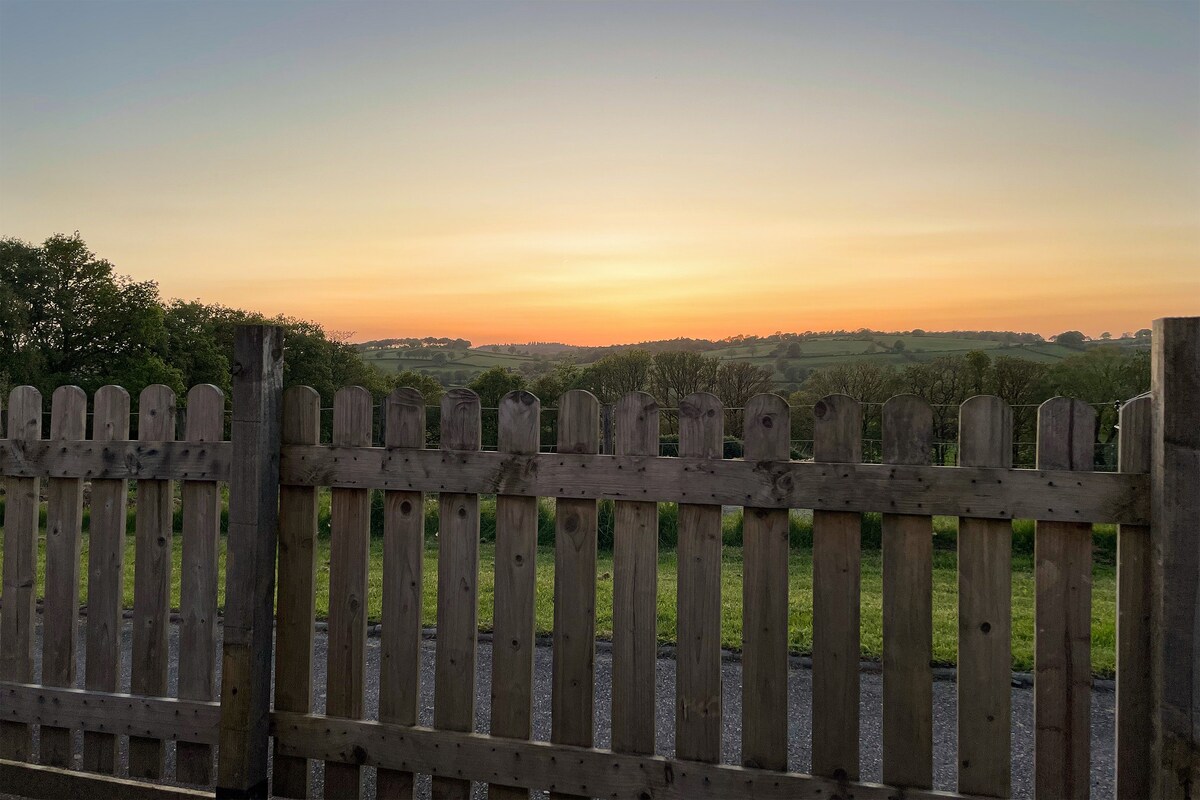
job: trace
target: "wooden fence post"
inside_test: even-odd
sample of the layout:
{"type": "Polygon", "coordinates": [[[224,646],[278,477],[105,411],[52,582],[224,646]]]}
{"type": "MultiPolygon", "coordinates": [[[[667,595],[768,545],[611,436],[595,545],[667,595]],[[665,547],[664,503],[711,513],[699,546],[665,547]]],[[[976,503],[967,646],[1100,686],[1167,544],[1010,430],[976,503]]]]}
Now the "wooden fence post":
{"type": "Polygon", "coordinates": [[[1151,636],[1154,695],[1154,759],[1158,798],[1191,798],[1200,788],[1200,545],[1197,521],[1200,517],[1200,317],[1158,319],[1153,324],[1152,355],[1153,434],[1151,471],[1152,499],[1152,585],[1154,611],[1151,636]]]}
{"type": "Polygon", "coordinates": [[[268,792],[269,715],[274,607],[274,579],[278,514],[280,437],[283,371],[283,331],[278,326],[239,326],[235,335],[232,392],[233,413],[226,585],[217,798],[267,798],[268,792]]]}

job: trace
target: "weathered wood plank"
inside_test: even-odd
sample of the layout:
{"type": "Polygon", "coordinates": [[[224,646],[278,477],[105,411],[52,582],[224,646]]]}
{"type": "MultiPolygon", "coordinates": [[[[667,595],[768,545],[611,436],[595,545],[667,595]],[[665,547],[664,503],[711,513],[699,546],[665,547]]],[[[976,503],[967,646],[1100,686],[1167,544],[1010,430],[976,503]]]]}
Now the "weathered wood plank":
{"type": "MultiPolygon", "coordinates": [[[[1059,798],[1087,798],[1090,792],[1091,596],[1091,525],[1084,523],[1046,522],[1038,520],[1035,536],[1035,791],[1039,796],[1059,798]]],[[[1095,409],[1081,401],[1058,397],[1045,401],[1038,410],[1037,458],[1039,468],[1091,471],[1094,457],[1095,409]]]]}
{"type": "MultiPolygon", "coordinates": [[[[91,482],[88,578],[88,607],[86,630],[85,688],[94,691],[114,692],[118,689],[121,666],[120,642],[122,617],[128,485],[124,479],[96,479],[91,482]]],[[[125,389],[112,385],[102,387],[95,393],[92,441],[100,443],[129,437],[130,399],[125,389]]],[[[83,739],[83,769],[113,775],[117,766],[117,737],[107,733],[85,731],[83,739]]]]}
{"type": "MultiPolygon", "coordinates": [[[[958,549],[958,670],[957,691],[958,713],[958,787],[961,792],[1007,798],[1011,793],[1011,558],[1012,522],[964,517],[959,520],[958,549]]],[[[1013,417],[1011,407],[997,396],[978,396],[968,399],[960,408],[958,461],[968,467],[1009,467],[1012,462],[1013,417]]]]}
{"type": "MultiPolygon", "coordinates": [[[[596,563],[598,542],[596,501],[561,497],[556,502],[556,525],[554,586],[551,742],[590,747],[593,738],[596,563]]],[[[583,390],[571,390],[559,399],[557,448],[560,453],[595,454],[599,447],[599,403],[593,395],[583,390]]]]}
{"type": "MultiPolygon", "coordinates": [[[[655,502],[617,501],[615,507],[613,560],[612,743],[614,751],[652,755],[655,750],[655,721],[657,634],[658,506],[655,502]]],[[[616,455],[656,456],[659,444],[659,405],[652,395],[636,391],[621,398],[615,406],[614,446],[616,455]]]]}
{"type": "MultiPolygon", "coordinates": [[[[279,512],[278,597],[276,606],[274,709],[308,714],[312,702],[318,500],[316,487],[284,486],[280,489],[279,512]]],[[[320,436],[320,396],[308,386],[292,386],[285,391],[283,397],[281,435],[283,444],[318,443],[320,436]]],[[[276,755],[272,765],[272,791],[277,797],[307,798],[310,791],[310,768],[307,759],[276,755]]]]}
{"type": "MultiPolygon", "coordinates": [[[[901,466],[858,464],[831,472],[825,464],[805,462],[751,464],[737,460],[706,463],[697,459],[630,456],[560,456],[550,453],[517,458],[494,452],[448,454],[435,450],[390,453],[384,448],[348,449],[330,445],[293,445],[283,448],[281,474],[284,484],[417,491],[452,490],[469,493],[552,496],[560,492],[579,498],[673,502],[696,501],[757,507],[971,516],[981,518],[1077,521],[1147,525],[1150,518],[1150,480],[1146,474],[1096,473],[1065,474],[1061,471],[901,466]]],[[[45,442],[24,444],[0,439],[0,475],[15,477],[79,477],[90,479],[230,480],[231,444],[214,443],[199,450],[187,443],[116,442],[102,447],[84,443],[57,450],[45,442]]]]}
{"type": "MultiPolygon", "coordinates": [[[[412,725],[418,722],[420,687],[420,664],[424,531],[424,495],[420,492],[390,491],[384,493],[384,536],[380,681],[380,718],[382,722],[412,725]]],[[[384,403],[385,445],[390,448],[422,449],[425,445],[426,417],[424,397],[415,388],[396,388],[384,403]]],[[[413,792],[412,773],[379,770],[376,783],[378,797],[411,799],[413,792]]]]}
{"type": "MultiPolygon", "coordinates": [[[[437,620],[438,636],[435,655],[434,726],[446,730],[469,731],[474,730],[476,659],[478,624],[479,523],[479,502],[477,494],[446,491],[439,494],[439,546],[437,620]]],[[[444,451],[478,450],[481,445],[481,410],[479,397],[469,389],[452,389],[442,398],[440,447],[444,451]]],[[[433,796],[450,800],[470,797],[470,782],[434,776],[433,796]]]]}
{"type": "MultiPolygon", "coordinates": [[[[743,516],[743,643],[742,666],[742,762],[744,766],[778,770],[787,770],[787,744],[788,695],[787,691],[789,510],[746,507],[743,516]]],[[[790,451],[790,408],[782,398],[773,394],[762,394],[752,398],[745,407],[744,458],[751,462],[788,460],[790,451]]]]}
{"type": "MultiPolygon", "coordinates": [[[[134,598],[132,633],[131,688],[134,694],[166,697],[168,689],[170,596],[173,528],[173,494],[171,481],[143,480],[138,481],[136,496],[134,598]]],[[[164,385],[151,385],[142,391],[138,404],[138,436],[141,441],[167,441],[175,438],[176,399],[174,392],[164,385]]],[[[165,752],[161,740],[131,735],[129,746],[129,773],[131,777],[158,778],[163,776],[165,752]]]]}
{"type": "MultiPolygon", "coordinates": [[[[37,567],[40,484],[39,478],[9,478],[6,482],[6,511],[4,531],[3,603],[0,609],[0,680],[20,682],[33,681],[36,571],[37,567]]],[[[7,437],[14,442],[40,439],[42,432],[42,397],[34,387],[19,386],[10,391],[7,437]]],[[[32,756],[31,729],[25,724],[0,721],[0,757],[27,762],[32,756]]]]}
{"type": "MultiPolygon", "coordinates": [[[[720,579],[722,536],[720,506],[686,503],[679,506],[677,605],[678,609],[676,665],[676,756],[682,759],[717,763],[720,759],[722,704],[720,641],[721,593],[720,579]]],[[[721,459],[723,455],[723,411],[719,399],[709,393],[696,393],[683,398],[679,408],[680,455],[693,458],[721,459]]]]}
{"type": "MultiPolygon", "coordinates": [[[[182,533],[179,645],[180,650],[178,694],[181,699],[208,701],[216,698],[216,658],[218,571],[221,499],[218,484],[210,481],[184,481],[181,490],[183,516],[182,533]]],[[[188,393],[185,436],[188,441],[204,443],[224,440],[225,397],[220,389],[210,383],[194,386],[188,393]]],[[[176,746],[176,779],[182,782],[207,785],[213,781],[213,753],[211,745],[181,741],[176,746]]]]}
{"type": "Polygon", "coordinates": [[[633,456],[603,456],[548,453],[532,456],[516,456],[494,452],[450,453],[433,450],[390,452],[383,448],[347,449],[327,446],[285,447],[282,465],[283,481],[288,484],[579,498],[738,505],[768,508],[809,508],[820,511],[877,512],[966,516],[1003,519],[1032,519],[1147,524],[1149,520],[1149,478],[1145,475],[954,467],[804,462],[762,462],[633,456]]]}
{"type": "MultiPolygon", "coordinates": [[[[326,706],[328,715],[359,720],[363,715],[367,629],[367,599],[370,524],[370,499],[368,490],[334,488],[331,499],[328,644],[326,706]]],[[[332,436],[336,443],[352,446],[368,446],[372,435],[372,398],[365,388],[355,386],[340,389],[335,396],[332,436]]],[[[357,798],[361,790],[361,770],[357,765],[331,762],[325,765],[325,795],[330,798],[357,798]]]]}
{"type": "Polygon", "coordinates": [[[277,326],[238,326],[234,342],[231,434],[233,453],[231,467],[221,690],[222,708],[218,768],[218,792],[219,796],[265,798],[268,790],[268,762],[275,571],[279,497],[278,465],[283,374],[283,331],[277,326]]]}
{"type": "Polygon", "coordinates": [[[128,734],[157,739],[181,739],[208,744],[216,743],[219,719],[219,703],[212,701],[193,701],[110,692],[51,687],[11,682],[0,682],[0,715],[6,721],[116,734],[128,734]]]}
{"type": "Polygon", "coordinates": [[[129,441],[127,427],[121,439],[58,443],[48,441],[28,442],[0,439],[0,475],[12,477],[79,478],[90,480],[128,480],[135,479],[164,480],[229,481],[232,447],[229,442],[215,442],[198,446],[192,443],[169,441],[129,441]]]}
{"type": "MultiPolygon", "coordinates": [[[[43,653],[41,683],[50,686],[74,687],[76,676],[76,648],[78,615],[83,487],[80,479],[49,479],[47,492],[46,557],[45,595],[43,609],[43,653]]],[[[52,400],[50,441],[83,440],[86,435],[87,397],[78,386],[62,386],[55,390],[52,400]]],[[[43,727],[40,732],[40,762],[49,766],[70,767],[73,755],[72,733],[66,728],[43,727]]]]}
{"type": "MultiPolygon", "coordinates": [[[[882,520],[883,657],[883,756],[882,775],[884,783],[902,787],[931,788],[933,767],[932,674],[932,518],[927,516],[884,514],[882,520]]],[[[882,415],[883,463],[921,465],[930,464],[933,444],[933,410],[926,401],[914,395],[898,395],[885,402],[882,415]]]]}
{"type": "MultiPolygon", "coordinates": [[[[491,735],[527,739],[532,736],[532,700],[535,596],[536,586],[535,577],[538,517],[537,498],[499,495],[496,502],[496,519],[494,617],[491,688],[491,735]]],[[[499,403],[499,452],[533,454],[539,451],[541,410],[538,398],[529,392],[515,391],[504,396],[499,403]]],[[[514,800],[528,797],[528,789],[493,784],[488,787],[490,800],[514,800]]]]}
{"type": "MultiPolygon", "coordinates": [[[[861,519],[859,514],[816,510],[813,516],[813,627],[812,773],[842,780],[857,780],[859,772],[859,693],[861,519]]],[[[826,463],[825,468],[832,475],[851,470],[848,465],[861,460],[862,404],[846,395],[830,395],[814,405],[814,459],[826,463]]]]}
{"type": "MultiPolygon", "coordinates": [[[[1153,696],[1148,676],[1152,674],[1151,649],[1151,630],[1153,614],[1151,565],[1153,556],[1149,527],[1123,525],[1118,528],[1117,559],[1116,684],[1116,796],[1122,800],[1150,797],[1154,792],[1153,743],[1153,696]]],[[[1148,394],[1124,403],[1119,414],[1119,469],[1124,472],[1149,472],[1152,462],[1152,400],[1148,394]]]]}
{"type": "MultiPolygon", "coordinates": [[[[571,794],[631,800],[650,797],[656,800],[828,800],[850,796],[858,800],[897,800],[897,790],[884,785],[828,779],[802,774],[696,762],[680,762],[659,756],[627,754],[534,741],[512,740],[467,733],[276,712],[271,718],[279,752],[379,766],[416,772],[450,775],[460,779],[501,782],[571,794]]],[[[903,791],[904,800],[952,800],[963,795],[916,789],[903,791]]]]}
{"type": "Polygon", "coordinates": [[[0,759],[0,786],[19,786],[23,797],[56,800],[66,797],[78,797],[93,800],[202,800],[215,797],[212,792],[149,783],[0,759]]]}
{"type": "Polygon", "coordinates": [[[1200,782],[1200,547],[1196,522],[1200,517],[1200,317],[1158,319],[1154,322],[1152,348],[1153,442],[1152,446],[1153,526],[1152,593],[1154,605],[1154,626],[1152,634],[1152,671],[1154,692],[1156,796],[1169,800],[1196,796],[1200,782]]]}

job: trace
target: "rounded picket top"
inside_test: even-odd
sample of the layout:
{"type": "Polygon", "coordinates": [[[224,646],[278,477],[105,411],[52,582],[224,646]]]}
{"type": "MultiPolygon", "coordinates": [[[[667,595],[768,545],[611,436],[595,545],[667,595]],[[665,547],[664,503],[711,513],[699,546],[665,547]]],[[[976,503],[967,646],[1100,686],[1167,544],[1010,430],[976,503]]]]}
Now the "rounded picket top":
{"type": "Polygon", "coordinates": [[[190,389],[187,396],[186,421],[186,437],[188,441],[205,442],[214,442],[224,440],[224,419],[225,397],[220,388],[212,384],[198,384],[190,389]]]}
{"type": "Polygon", "coordinates": [[[791,407],[784,398],[775,394],[763,393],[754,396],[747,401],[744,411],[744,440],[743,455],[746,460],[761,461],[785,461],[790,459],[791,407]]]}
{"type": "Polygon", "coordinates": [[[724,419],[723,407],[719,398],[709,392],[696,392],[685,397],[680,401],[679,414],[680,457],[723,458],[724,419]]]}
{"type": "Polygon", "coordinates": [[[332,437],[334,445],[351,446],[370,446],[372,437],[373,408],[371,394],[362,386],[347,386],[338,390],[334,397],[332,437]]]}
{"type": "Polygon", "coordinates": [[[902,394],[891,397],[884,403],[882,411],[882,455],[885,464],[927,465],[931,463],[933,444],[933,409],[925,399],[913,394],[902,394]]]}
{"type": "Polygon", "coordinates": [[[79,386],[65,385],[57,387],[52,396],[51,421],[51,439],[62,440],[82,440],[86,433],[87,395],[79,386]]]}
{"type": "Polygon", "coordinates": [[[560,397],[558,405],[557,436],[557,448],[559,453],[574,453],[578,454],[597,453],[599,449],[599,402],[592,393],[581,389],[574,389],[566,392],[560,397]]]}
{"type": "Polygon", "coordinates": [[[498,449],[504,453],[535,454],[540,450],[540,427],[541,409],[539,397],[526,390],[513,390],[504,395],[499,402],[498,415],[499,422],[498,439],[498,449]]]}
{"type": "Polygon", "coordinates": [[[992,395],[976,395],[963,402],[959,412],[958,466],[1011,468],[1013,460],[1013,414],[1010,405],[1000,397],[992,395]]]}
{"type": "Polygon", "coordinates": [[[282,413],[281,440],[283,444],[315,444],[320,442],[320,411],[321,401],[319,393],[311,387],[303,385],[295,385],[284,390],[282,401],[282,413]]]}
{"type": "Polygon", "coordinates": [[[1094,462],[1096,410],[1083,401],[1057,396],[1044,401],[1038,408],[1037,423],[1037,468],[1047,470],[1092,470],[1094,462]]]}
{"type": "Polygon", "coordinates": [[[614,408],[615,429],[614,434],[614,450],[617,455],[639,455],[654,456],[658,455],[660,429],[660,417],[658,401],[648,392],[636,391],[626,394],[617,401],[614,408]]]}
{"type": "Polygon", "coordinates": [[[388,447],[423,448],[425,442],[426,420],[426,403],[423,393],[412,387],[397,387],[390,392],[384,402],[383,414],[384,428],[384,444],[388,447]]]}
{"type": "Polygon", "coordinates": [[[813,408],[814,428],[814,460],[841,463],[856,463],[862,460],[862,403],[856,399],[844,394],[830,394],[817,401],[813,408]]]}
{"type": "Polygon", "coordinates": [[[440,448],[446,450],[478,450],[481,446],[481,402],[479,396],[472,390],[465,388],[454,388],[446,392],[441,399],[440,436],[440,448]]]}
{"type": "Polygon", "coordinates": [[[1122,472],[1147,473],[1151,471],[1151,450],[1152,396],[1148,393],[1136,397],[1124,403],[1119,410],[1118,425],[1119,444],[1118,449],[1118,470],[1122,472]]]}
{"type": "Polygon", "coordinates": [[[285,389],[283,393],[283,401],[286,408],[289,403],[306,406],[313,402],[320,403],[320,396],[318,392],[310,386],[304,385],[295,385],[285,389]]]}
{"type": "Polygon", "coordinates": [[[9,394],[7,439],[40,439],[42,434],[42,395],[34,386],[23,385],[14,387],[9,394]]]}
{"type": "Polygon", "coordinates": [[[171,388],[162,384],[153,384],[144,388],[138,398],[138,436],[141,441],[166,441],[175,439],[176,394],[171,388]]]}
{"type": "Polygon", "coordinates": [[[130,422],[131,399],[127,389],[117,385],[106,385],[99,388],[94,395],[93,422],[92,440],[97,441],[112,441],[127,440],[129,436],[130,422]]]}

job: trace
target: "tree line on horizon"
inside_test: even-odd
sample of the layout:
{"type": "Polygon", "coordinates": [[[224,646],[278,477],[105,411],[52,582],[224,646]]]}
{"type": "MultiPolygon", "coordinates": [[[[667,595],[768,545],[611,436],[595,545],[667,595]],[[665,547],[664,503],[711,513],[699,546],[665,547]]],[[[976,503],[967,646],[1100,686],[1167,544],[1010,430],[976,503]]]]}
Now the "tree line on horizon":
{"type": "MultiPolygon", "coordinates": [[[[341,386],[362,385],[378,400],[400,385],[418,388],[432,406],[437,404],[445,388],[432,376],[410,370],[390,375],[362,359],[359,348],[313,322],[260,314],[197,301],[163,300],[154,281],[139,282],[118,274],[111,263],[95,255],[78,234],[51,236],[38,246],[13,238],[0,239],[0,390],[30,383],[48,396],[56,386],[75,383],[89,392],[109,383],[125,386],[134,398],[147,384],[164,383],[180,395],[197,383],[212,383],[228,392],[234,330],[241,323],[272,323],[286,328],[285,385],[312,385],[328,405],[341,386]]],[[[1052,365],[979,350],[896,366],[863,360],[810,370],[796,391],[786,392],[775,383],[772,370],[749,363],[705,355],[704,350],[627,348],[609,349],[591,364],[565,359],[532,376],[497,365],[468,382],[485,407],[494,408],[505,393],[517,389],[530,390],[550,409],[567,389],[588,389],[606,404],[631,391],[647,391],[668,409],[692,392],[712,392],[730,409],[741,408],[755,394],[774,391],[797,407],[809,407],[825,394],[844,393],[873,406],[898,393],[913,393],[934,405],[937,439],[956,439],[957,406],[974,394],[996,394],[1013,406],[1016,438],[1031,441],[1038,403],[1059,394],[1101,405],[1097,433],[1101,442],[1114,435],[1116,404],[1149,389],[1149,356],[1146,350],[1103,345],[1088,347],[1052,365]]],[[[429,337],[391,340],[427,346],[456,346],[466,340],[429,337]]],[[[793,439],[811,439],[811,415],[795,414],[793,439]]],[[[787,347],[795,335],[778,333],[778,342],[787,347]]],[[[871,432],[873,414],[868,414],[867,435],[871,432]]],[[[740,342],[770,337],[736,337],[740,342]]]]}

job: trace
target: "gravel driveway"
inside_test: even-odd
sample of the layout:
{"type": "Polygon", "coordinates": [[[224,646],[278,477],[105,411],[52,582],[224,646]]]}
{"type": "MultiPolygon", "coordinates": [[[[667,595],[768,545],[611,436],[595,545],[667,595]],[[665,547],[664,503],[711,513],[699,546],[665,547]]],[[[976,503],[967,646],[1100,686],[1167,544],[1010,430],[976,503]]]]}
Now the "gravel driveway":
{"type": "MultiPolygon", "coordinates": [[[[1113,796],[1114,693],[1106,683],[1092,692],[1092,797],[1103,798],[1113,796]]],[[[934,683],[934,788],[949,790],[954,788],[956,699],[953,678],[945,675],[934,683]]],[[[1012,686],[1013,796],[1032,797],[1033,691],[1022,680],[1012,686]]],[[[794,659],[789,678],[789,768],[799,771],[809,770],[811,672],[800,659],[794,659]]],[[[881,766],[881,677],[875,669],[865,669],[861,677],[861,772],[863,780],[879,781],[881,766]]],[[[724,660],[724,710],[723,761],[737,764],[740,745],[740,664],[734,656],[724,660]]],[[[658,753],[671,755],[674,743],[673,716],[675,661],[663,656],[657,662],[658,699],[655,707],[658,753]]],[[[600,642],[596,656],[595,744],[603,748],[609,744],[611,701],[611,659],[606,645],[600,642]]],[[[550,684],[552,648],[540,645],[535,652],[534,715],[534,739],[550,738],[550,684]]],[[[477,730],[488,730],[491,644],[482,636],[478,650],[477,695],[477,730]]],[[[421,724],[432,723],[434,639],[426,638],[423,648],[421,724]]],[[[367,647],[367,716],[376,717],[378,704],[379,639],[372,636],[367,647]]],[[[316,639],[315,665],[316,711],[323,711],[326,677],[324,668],[326,640],[321,632],[316,639]]],[[[128,689],[130,633],[128,619],[124,631],[123,685],[128,689]]],[[[365,797],[374,797],[374,769],[364,768],[365,797]]],[[[176,682],[177,629],[172,625],[172,692],[176,682]]],[[[428,797],[429,782],[427,777],[418,784],[421,797],[428,797]]],[[[315,781],[319,791],[322,766],[315,765],[315,781]]],[[[486,797],[483,787],[477,786],[476,797],[486,797]]],[[[174,748],[169,747],[168,760],[173,762],[174,748]]],[[[40,627],[36,651],[40,654],[40,627]]]]}

